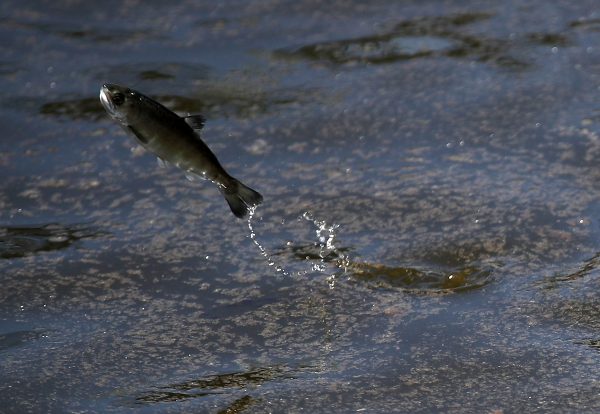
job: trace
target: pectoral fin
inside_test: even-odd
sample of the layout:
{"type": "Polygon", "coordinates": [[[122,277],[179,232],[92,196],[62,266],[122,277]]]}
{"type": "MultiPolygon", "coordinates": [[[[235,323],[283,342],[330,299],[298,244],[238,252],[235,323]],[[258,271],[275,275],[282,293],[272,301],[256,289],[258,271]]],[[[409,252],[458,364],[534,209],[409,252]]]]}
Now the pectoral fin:
{"type": "Polygon", "coordinates": [[[188,170],[186,171],[184,171],[185,177],[190,181],[206,180],[207,178],[205,174],[201,173],[199,174],[195,172],[188,170]]]}
{"type": "Polygon", "coordinates": [[[184,120],[192,129],[201,130],[205,124],[206,119],[201,115],[192,115],[184,117],[183,118],[184,120]]]}
{"type": "Polygon", "coordinates": [[[162,168],[167,168],[169,166],[169,162],[159,157],[157,157],[157,162],[159,167],[162,168]]]}

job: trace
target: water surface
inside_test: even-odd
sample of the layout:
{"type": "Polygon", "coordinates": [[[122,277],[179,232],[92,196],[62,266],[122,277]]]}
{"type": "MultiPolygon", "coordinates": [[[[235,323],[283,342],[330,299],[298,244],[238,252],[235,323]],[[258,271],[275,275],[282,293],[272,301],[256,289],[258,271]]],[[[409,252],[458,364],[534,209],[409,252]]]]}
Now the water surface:
{"type": "Polygon", "coordinates": [[[451,1],[222,2],[132,2],[3,2],[0,6],[0,117],[3,133],[0,143],[0,404],[5,412],[412,412],[597,412],[600,408],[600,259],[600,168],[596,159],[600,156],[600,15],[594,1],[533,2],[451,1]],[[154,97],[181,114],[202,112],[208,119],[202,135],[231,173],[265,195],[250,224],[234,217],[213,185],[188,181],[175,167],[162,169],[107,117],[97,98],[103,82],[123,83],[154,97]]]}

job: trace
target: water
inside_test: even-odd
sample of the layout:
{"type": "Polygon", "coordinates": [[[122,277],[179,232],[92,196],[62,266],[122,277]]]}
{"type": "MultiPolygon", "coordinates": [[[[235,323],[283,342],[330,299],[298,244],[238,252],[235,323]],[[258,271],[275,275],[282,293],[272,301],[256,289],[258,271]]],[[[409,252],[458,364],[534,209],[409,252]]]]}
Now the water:
{"type": "Polygon", "coordinates": [[[123,412],[597,412],[600,408],[599,353],[600,149],[600,19],[596,2],[378,1],[180,2],[172,5],[160,2],[8,2],[0,4],[0,120],[3,134],[0,143],[0,402],[4,413],[123,412]],[[123,83],[154,97],[181,114],[202,112],[207,118],[202,137],[232,174],[266,197],[249,222],[236,219],[215,187],[204,181],[189,182],[177,167],[162,169],[107,117],[97,97],[103,82],[123,83]]]}

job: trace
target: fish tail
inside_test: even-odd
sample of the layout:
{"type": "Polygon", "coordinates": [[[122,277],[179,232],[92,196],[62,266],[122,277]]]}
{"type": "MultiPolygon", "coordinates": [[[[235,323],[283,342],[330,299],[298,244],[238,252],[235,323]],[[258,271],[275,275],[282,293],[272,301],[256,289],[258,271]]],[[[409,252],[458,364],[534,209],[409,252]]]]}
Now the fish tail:
{"type": "Polygon", "coordinates": [[[243,184],[234,178],[231,178],[226,186],[219,187],[220,189],[234,215],[239,218],[245,217],[248,213],[250,208],[259,204],[264,200],[261,194],[243,184]]]}

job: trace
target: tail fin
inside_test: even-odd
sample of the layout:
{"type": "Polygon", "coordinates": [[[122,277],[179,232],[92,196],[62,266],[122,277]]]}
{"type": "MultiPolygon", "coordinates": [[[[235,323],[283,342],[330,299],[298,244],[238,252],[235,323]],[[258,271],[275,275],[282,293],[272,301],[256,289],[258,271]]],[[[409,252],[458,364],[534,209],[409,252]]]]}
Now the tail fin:
{"type": "Polygon", "coordinates": [[[228,185],[220,188],[220,189],[234,215],[239,218],[243,218],[248,214],[249,208],[260,204],[263,200],[262,195],[254,190],[246,186],[232,177],[231,180],[226,184],[228,185]]]}

